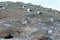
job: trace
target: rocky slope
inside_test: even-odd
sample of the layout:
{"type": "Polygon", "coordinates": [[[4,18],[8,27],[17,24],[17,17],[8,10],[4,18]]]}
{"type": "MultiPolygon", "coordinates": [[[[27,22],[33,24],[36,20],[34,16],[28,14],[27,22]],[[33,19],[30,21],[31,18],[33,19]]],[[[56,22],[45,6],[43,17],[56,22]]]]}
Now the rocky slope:
{"type": "Polygon", "coordinates": [[[60,40],[60,11],[55,10],[51,8],[45,8],[40,5],[36,6],[38,5],[29,4],[31,3],[25,4],[21,2],[15,2],[17,3],[11,2],[0,2],[0,38],[5,40],[9,39],[14,40],[60,40]]]}

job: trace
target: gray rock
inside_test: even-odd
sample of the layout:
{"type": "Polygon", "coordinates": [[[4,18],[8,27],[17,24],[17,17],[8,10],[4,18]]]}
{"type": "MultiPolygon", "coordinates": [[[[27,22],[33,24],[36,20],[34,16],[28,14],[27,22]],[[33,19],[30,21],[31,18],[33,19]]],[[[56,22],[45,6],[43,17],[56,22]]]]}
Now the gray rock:
{"type": "Polygon", "coordinates": [[[48,34],[51,34],[52,32],[53,31],[49,29],[48,32],[48,34]]]}
{"type": "Polygon", "coordinates": [[[12,24],[16,24],[14,23],[19,24],[20,22],[20,21],[16,19],[11,19],[11,21],[10,19],[8,23],[12,24]]]}
{"type": "Polygon", "coordinates": [[[54,22],[54,18],[50,18],[49,21],[54,22]]]}
{"type": "Polygon", "coordinates": [[[24,25],[28,24],[28,23],[30,20],[26,18],[24,20],[23,18],[22,24],[24,25]]]}
{"type": "Polygon", "coordinates": [[[2,25],[3,27],[7,28],[11,26],[11,24],[8,24],[6,23],[2,25]]]}
{"type": "Polygon", "coordinates": [[[27,11],[28,12],[32,12],[33,10],[28,8],[27,11]]]}
{"type": "Polygon", "coordinates": [[[24,25],[28,23],[27,20],[24,20],[22,24],[24,24],[24,25]]]}
{"type": "Polygon", "coordinates": [[[42,14],[42,12],[41,11],[37,11],[37,14],[42,14]]]}
{"type": "Polygon", "coordinates": [[[23,5],[23,8],[27,7],[25,6],[27,5],[23,5]]]}

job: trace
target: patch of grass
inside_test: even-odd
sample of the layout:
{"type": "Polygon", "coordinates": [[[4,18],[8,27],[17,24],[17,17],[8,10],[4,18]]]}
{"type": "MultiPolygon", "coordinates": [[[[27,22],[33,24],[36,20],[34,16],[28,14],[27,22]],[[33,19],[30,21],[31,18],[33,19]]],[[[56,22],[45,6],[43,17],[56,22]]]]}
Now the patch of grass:
{"type": "Polygon", "coordinates": [[[37,12],[33,12],[29,13],[25,13],[24,16],[27,17],[31,17],[32,18],[37,16],[39,15],[35,13],[37,12]]]}
{"type": "Polygon", "coordinates": [[[25,16],[32,17],[36,17],[38,15],[36,14],[28,14],[25,16]]]}

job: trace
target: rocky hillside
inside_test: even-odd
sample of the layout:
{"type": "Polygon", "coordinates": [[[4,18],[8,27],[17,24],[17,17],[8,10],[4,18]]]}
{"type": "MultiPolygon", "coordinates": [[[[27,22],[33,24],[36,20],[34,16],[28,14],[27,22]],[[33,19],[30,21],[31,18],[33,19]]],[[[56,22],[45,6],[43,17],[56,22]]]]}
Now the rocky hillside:
{"type": "Polygon", "coordinates": [[[53,8],[47,8],[43,7],[40,5],[34,5],[30,3],[26,4],[21,2],[18,2],[14,3],[16,2],[12,2],[6,1],[8,2],[0,2],[0,39],[3,40],[1,39],[7,40],[5,39],[18,40],[60,40],[60,11],[52,9],[53,8]]]}

